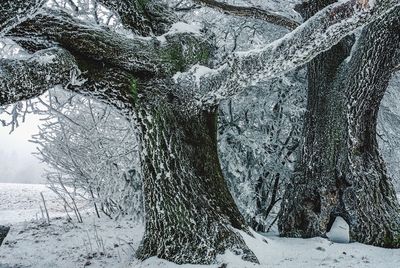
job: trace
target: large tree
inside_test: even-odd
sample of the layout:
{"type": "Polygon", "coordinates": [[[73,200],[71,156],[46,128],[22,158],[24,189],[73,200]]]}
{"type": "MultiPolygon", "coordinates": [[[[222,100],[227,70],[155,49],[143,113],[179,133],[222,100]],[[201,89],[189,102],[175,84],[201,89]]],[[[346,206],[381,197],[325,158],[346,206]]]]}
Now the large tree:
{"type": "MultiPolygon", "coordinates": [[[[308,101],[304,129],[304,141],[295,176],[287,188],[282,206],[279,228],[282,235],[286,236],[303,237],[324,236],[329,230],[336,217],[341,216],[350,225],[350,240],[385,247],[400,247],[400,207],[392,184],[378,150],[376,127],[379,107],[393,72],[400,66],[400,8],[396,7],[384,16],[363,28],[354,42],[354,37],[348,37],[328,51],[319,55],[308,64],[308,101]]],[[[310,17],[322,8],[332,3],[332,0],[320,0],[297,7],[306,19],[310,17]]]]}
{"type": "Polygon", "coordinates": [[[326,7],[281,39],[258,50],[232,54],[226,62],[215,63],[212,42],[203,36],[201,31],[180,31],[182,24],[174,24],[178,20],[168,9],[154,1],[132,0],[101,0],[100,3],[117,14],[125,28],[132,31],[135,35],[125,35],[85,20],[77,19],[63,11],[42,7],[43,1],[5,1],[0,8],[0,30],[2,35],[15,41],[30,54],[0,59],[0,106],[39,95],[51,87],[61,85],[67,89],[96,97],[119,108],[123,112],[136,118],[135,123],[140,130],[141,158],[143,177],[146,230],[137,254],[140,259],[156,256],[180,263],[212,263],[216,255],[230,249],[250,261],[258,261],[235,228],[250,233],[229,192],[221,172],[217,154],[216,131],[217,106],[221,100],[238,94],[258,81],[268,79],[306,63],[322,52],[329,49],[354,30],[383,16],[398,4],[398,0],[385,0],[375,1],[357,0],[343,1],[326,7]],[[165,33],[172,26],[174,31],[165,33]]]}

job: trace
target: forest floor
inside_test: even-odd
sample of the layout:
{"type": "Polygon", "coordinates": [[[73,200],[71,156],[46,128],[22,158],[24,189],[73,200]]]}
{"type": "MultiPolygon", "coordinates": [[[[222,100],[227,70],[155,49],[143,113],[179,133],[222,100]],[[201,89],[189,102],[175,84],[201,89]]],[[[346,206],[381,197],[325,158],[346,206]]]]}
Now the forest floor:
{"type": "Polygon", "coordinates": [[[359,243],[341,244],[333,243],[324,238],[302,239],[279,238],[276,234],[255,235],[255,239],[244,234],[244,239],[260,260],[260,265],[251,264],[243,261],[238,257],[229,252],[218,257],[219,265],[178,265],[156,258],[152,258],[142,262],[133,258],[133,254],[140,242],[144,229],[143,224],[133,222],[128,218],[122,218],[117,221],[104,217],[98,219],[89,211],[82,211],[84,223],[77,223],[76,220],[68,221],[54,199],[55,195],[43,185],[0,184],[0,224],[11,226],[11,230],[4,243],[0,248],[0,268],[32,267],[36,268],[111,267],[127,267],[150,268],[154,267],[173,268],[204,268],[219,267],[223,263],[227,263],[227,268],[292,267],[365,267],[383,268],[399,267],[400,259],[400,249],[386,249],[364,245],[359,243]],[[50,226],[41,219],[40,207],[41,203],[40,191],[45,195],[51,219],[50,226]]]}

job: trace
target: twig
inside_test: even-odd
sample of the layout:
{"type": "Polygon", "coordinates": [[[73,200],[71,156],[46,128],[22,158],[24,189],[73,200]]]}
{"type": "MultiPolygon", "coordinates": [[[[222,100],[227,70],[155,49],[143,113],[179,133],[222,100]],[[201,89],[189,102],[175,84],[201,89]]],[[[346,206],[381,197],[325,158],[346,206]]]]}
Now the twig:
{"type": "Polygon", "coordinates": [[[45,200],[44,196],[42,192],[40,192],[40,194],[42,198],[43,203],[46,214],[47,220],[48,225],[50,225],[50,219],[48,211],[45,200]]]}

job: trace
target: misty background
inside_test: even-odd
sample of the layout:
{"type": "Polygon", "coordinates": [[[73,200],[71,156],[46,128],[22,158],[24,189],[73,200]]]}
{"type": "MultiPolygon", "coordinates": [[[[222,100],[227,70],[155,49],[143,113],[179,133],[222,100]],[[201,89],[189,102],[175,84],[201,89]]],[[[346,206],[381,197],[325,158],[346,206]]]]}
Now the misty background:
{"type": "Polygon", "coordinates": [[[45,164],[40,162],[32,153],[36,151],[36,145],[28,141],[32,135],[38,133],[38,126],[40,123],[40,119],[38,115],[28,114],[24,123],[20,121],[20,126],[17,128],[10,134],[11,127],[5,127],[0,124],[0,182],[23,183],[43,183],[46,181],[42,176],[44,173],[45,164]]]}

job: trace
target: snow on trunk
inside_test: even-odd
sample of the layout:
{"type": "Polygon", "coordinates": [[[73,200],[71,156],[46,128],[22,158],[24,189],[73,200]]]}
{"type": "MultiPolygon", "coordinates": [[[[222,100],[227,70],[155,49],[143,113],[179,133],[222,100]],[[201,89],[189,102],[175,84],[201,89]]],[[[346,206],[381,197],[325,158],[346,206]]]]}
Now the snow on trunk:
{"type": "Polygon", "coordinates": [[[256,257],[246,244],[241,236],[235,229],[249,232],[243,217],[240,213],[229,191],[221,170],[217,150],[217,112],[207,112],[177,104],[182,101],[168,96],[163,98],[151,91],[145,91],[137,101],[137,106],[140,111],[138,115],[142,130],[141,143],[143,147],[141,155],[142,164],[145,214],[146,227],[144,237],[137,253],[138,259],[145,259],[155,256],[180,264],[186,263],[199,264],[215,263],[217,255],[229,250],[249,261],[258,262],[256,257]]]}

